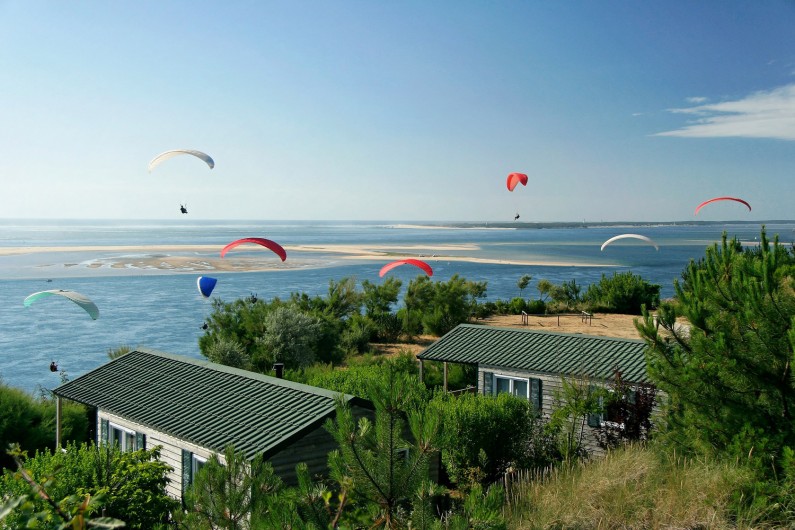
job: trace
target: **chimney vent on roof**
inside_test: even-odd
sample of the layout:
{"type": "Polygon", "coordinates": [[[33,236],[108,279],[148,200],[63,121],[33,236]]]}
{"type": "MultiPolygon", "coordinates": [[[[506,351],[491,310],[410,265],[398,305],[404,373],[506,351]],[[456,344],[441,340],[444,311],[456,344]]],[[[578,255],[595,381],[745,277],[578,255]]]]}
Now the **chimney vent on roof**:
{"type": "Polygon", "coordinates": [[[279,378],[283,378],[284,372],[284,363],[275,363],[274,362],[273,369],[275,373],[275,377],[279,378]]]}

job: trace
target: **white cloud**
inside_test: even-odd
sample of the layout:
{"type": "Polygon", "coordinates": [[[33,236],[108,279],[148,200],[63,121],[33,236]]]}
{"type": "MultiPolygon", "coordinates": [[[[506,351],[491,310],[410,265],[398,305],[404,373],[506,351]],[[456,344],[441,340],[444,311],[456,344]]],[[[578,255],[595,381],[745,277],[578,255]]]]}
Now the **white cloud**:
{"type": "Polygon", "coordinates": [[[674,113],[698,117],[682,128],[656,134],[656,136],[699,137],[729,137],[768,138],[795,141],[795,83],[768,91],[759,91],[739,100],[668,110],[674,113]]]}
{"type": "Polygon", "coordinates": [[[707,99],[706,97],[689,97],[685,100],[689,103],[694,104],[698,104],[703,103],[708,100],[707,99]]]}

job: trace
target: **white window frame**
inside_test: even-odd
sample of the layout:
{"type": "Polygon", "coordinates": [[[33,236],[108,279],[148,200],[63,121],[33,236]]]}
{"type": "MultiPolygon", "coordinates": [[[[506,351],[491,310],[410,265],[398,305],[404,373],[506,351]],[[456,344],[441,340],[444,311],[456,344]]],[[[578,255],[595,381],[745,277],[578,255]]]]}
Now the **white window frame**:
{"type": "Polygon", "coordinates": [[[509,380],[509,393],[514,395],[514,381],[523,381],[526,385],[526,394],[524,397],[529,400],[530,396],[530,389],[531,385],[528,378],[517,377],[498,374],[494,372],[493,377],[492,388],[494,396],[498,394],[498,388],[497,379],[504,379],[509,380]]]}
{"type": "Polygon", "coordinates": [[[191,483],[195,482],[195,477],[201,467],[206,464],[207,458],[202,457],[196,454],[191,454],[191,483]]]}
{"type": "Polygon", "coordinates": [[[112,444],[117,442],[121,452],[134,451],[137,449],[136,431],[109,421],[108,424],[108,443],[112,444]],[[113,431],[120,431],[126,434],[118,440],[114,439],[113,431]],[[131,448],[128,443],[128,439],[132,445],[131,448]]]}

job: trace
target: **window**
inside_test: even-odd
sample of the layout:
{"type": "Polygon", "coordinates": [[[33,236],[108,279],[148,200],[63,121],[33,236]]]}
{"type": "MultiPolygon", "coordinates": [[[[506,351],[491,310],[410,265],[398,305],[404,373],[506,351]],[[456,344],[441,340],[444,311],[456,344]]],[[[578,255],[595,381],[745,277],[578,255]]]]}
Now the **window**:
{"type": "Polygon", "coordinates": [[[521,378],[499,375],[493,375],[493,382],[494,394],[510,393],[516,396],[531,400],[535,409],[540,412],[542,407],[541,380],[536,378],[521,378]]]}
{"type": "Polygon", "coordinates": [[[631,405],[635,404],[637,397],[637,392],[630,389],[622,400],[620,397],[615,396],[613,389],[608,388],[609,397],[599,396],[599,405],[602,411],[600,414],[589,414],[588,421],[588,425],[592,427],[606,427],[615,428],[623,430],[628,419],[631,413],[631,405]]]}
{"type": "Polygon", "coordinates": [[[193,483],[198,472],[207,463],[207,458],[195,454],[185,449],[182,449],[182,490],[183,496],[189,486],[193,483]]]}
{"type": "Polygon", "coordinates": [[[122,451],[133,451],[137,449],[136,440],[136,432],[112,423],[109,423],[108,430],[108,443],[113,444],[117,444],[122,451]]]}
{"type": "Polygon", "coordinates": [[[198,472],[206,463],[207,459],[197,455],[193,454],[191,464],[191,483],[195,478],[198,472]]]}
{"type": "Polygon", "coordinates": [[[133,430],[111,422],[106,418],[100,418],[100,430],[98,440],[98,444],[116,444],[123,451],[132,451],[146,449],[146,437],[144,433],[133,430]]]}

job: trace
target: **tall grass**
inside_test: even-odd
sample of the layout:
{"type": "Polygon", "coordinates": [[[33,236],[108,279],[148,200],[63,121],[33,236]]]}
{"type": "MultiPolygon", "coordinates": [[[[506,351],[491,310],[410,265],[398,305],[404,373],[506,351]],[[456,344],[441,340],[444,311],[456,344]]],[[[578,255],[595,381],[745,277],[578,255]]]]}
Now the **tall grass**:
{"type": "Polygon", "coordinates": [[[762,514],[738,512],[738,496],[753,480],[753,473],[740,465],[702,459],[689,459],[663,454],[640,447],[629,447],[609,453],[602,459],[539,473],[523,473],[513,479],[508,488],[507,518],[511,521],[510,527],[523,530],[572,528],[583,529],[643,529],[684,528],[693,529],[762,528],[757,522],[762,514]]]}

